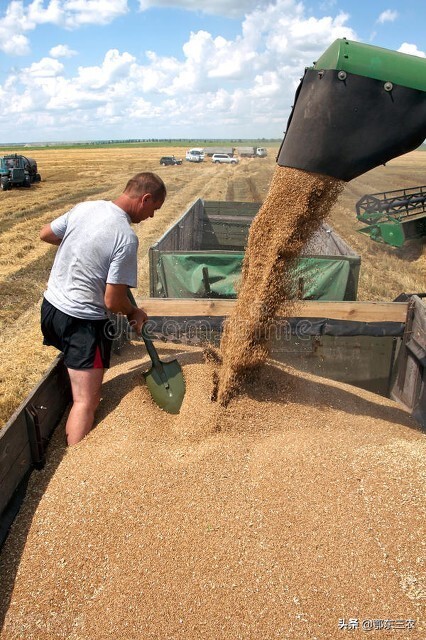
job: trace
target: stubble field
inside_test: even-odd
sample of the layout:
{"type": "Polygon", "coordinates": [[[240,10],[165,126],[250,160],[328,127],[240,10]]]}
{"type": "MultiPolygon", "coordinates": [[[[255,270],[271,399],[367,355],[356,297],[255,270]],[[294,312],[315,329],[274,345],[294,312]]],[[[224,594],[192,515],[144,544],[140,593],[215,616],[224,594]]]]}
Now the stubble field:
{"type": "MultiPolygon", "coordinates": [[[[200,164],[184,163],[180,166],[161,167],[158,160],[164,153],[184,157],[185,148],[166,148],[45,149],[26,151],[37,160],[43,181],[29,189],[16,189],[0,193],[0,293],[2,301],[0,313],[0,425],[6,421],[48,367],[57,353],[54,349],[43,347],[39,323],[39,307],[56,249],[38,241],[39,228],[84,199],[114,199],[122,191],[128,178],[140,171],[148,170],[157,172],[165,181],[168,191],[167,201],[155,217],[141,224],[137,229],[140,240],[139,285],[136,296],[148,296],[148,248],[199,197],[209,200],[264,201],[275,166],[276,148],[270,148],[267,159],[244,159],[237,166],[215,165],[208,159],[200,164]]],[[[348,184],[332,212],[329,222],[362,258],[358,299],[364,300],[392,300],[401,292],[419,292],[425,290],[426,274],[426,245],[419,241],[410,241],[401,251],[377,244],[355,231],[359,227],[355,214],[355,202],[364,194],[425,184],[426,153],[415,151],[374,170],[348,184]]]]}

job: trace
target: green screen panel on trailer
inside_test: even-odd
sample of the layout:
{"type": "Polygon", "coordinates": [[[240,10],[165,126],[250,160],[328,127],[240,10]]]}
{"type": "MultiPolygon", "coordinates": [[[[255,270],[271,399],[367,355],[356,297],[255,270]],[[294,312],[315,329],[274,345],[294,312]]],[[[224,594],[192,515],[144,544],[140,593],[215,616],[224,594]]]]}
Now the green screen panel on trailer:
{"type": "Polygon", "coordinates": [[[334,42],[312,67],[307,68],[295,95],[295,102],[288,120],[286,133],[277,156],[278,165],[296,168],[348,181],[389,160],[417,148],[426,137],[426,59],[347,40],[341,39],[334,42]]]}
{"type": "MultiPolygon", "coordinates": [[[[155,265],[157,272],[157,286],[156,295],[160,297],[181,298],[218,298],[223,299],[236,298],[241,275],[244,252],[204,252],[163,252],[155,265]],[[208,280],[206,289],[206,276],[208,280]]],[[[293,270],[294,286],[301,298],[315,300],[356,300],[360,263],[359,256],[323,256],[317,255],[300,257],[293,270]]]]}

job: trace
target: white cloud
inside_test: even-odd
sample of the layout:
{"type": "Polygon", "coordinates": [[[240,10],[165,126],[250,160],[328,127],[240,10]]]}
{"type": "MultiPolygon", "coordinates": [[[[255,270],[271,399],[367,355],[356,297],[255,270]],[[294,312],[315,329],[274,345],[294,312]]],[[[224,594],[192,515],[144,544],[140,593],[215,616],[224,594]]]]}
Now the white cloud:
{"type": "Polygon", "coordinates": [[[29,67],[24,70],[24,73],[30,77],[35,78],[39,78],[54,77],[58,76],[63,71],[64,67],[62,63],[55,59],[46,57],[37,62],[33,62],[29,67]]]}
{"type": "Polygon", "coordinates": [[[398,12],[394,10],[388,9],[387,9],[380,14],[377,20],[378,23],[382,24],[386,22],[394,22],[398,16],[398,12]]]}
{"type": "Polygon", "coordinates": [[[70,29],[74,29],[86,24],[101,25],[108,24],[118,17],[128,12],[127,0],[33,0],[28,4],[21,0],[12,0],[7,6],[3,14],[0,18],[0,50],[10,55],[26,55],[30,50],[28,38],[25,34],[36,29],[39,24],[50,24],[70,29]]]}
{"type": "Polygon", "coordinates": [[[418,49],[416,45],[404,42],[400,47],[398,50],[399,52],[412,55],[418,56],[424,58],[426,57],[426,53],[425,52],[418,49]]]}
{"type": "Polygon", "coordinates": [[[23,7],[21,26],[23,30],[28,30],[33,29],[40,24],[61,24],[63,13],[62,0],[49,0],[45,6],[45,0],[33,0],[26,9],[23,7]]]}
{"type": "Polygon", "coordinates": [[[25,35],[21,32],[26,30],[23,25],[24,19],[24,10],[22,2],[14,1],[7,6],[4,16],[0,20],[0,49],[9,55],[26,55],[29,51],[29,42],[25,35]]]}
{"type": "Polygon", "coordinates": [[[268,5],[268,0],[175,0],[139,0],[139,5],[141,12],[153,7],[168,7],[179,8],[194,11],[200,11],[207,14],[214,15],[218,15],[235,18],[236,17],[241,17],[258,7],[268,5]]]}
{"type": "Polygon", "coordinates": [[[265,71],[263,74],[255,76],[253,84],[250,93],[253,98],[266,98],[278,95],[282,87],[277,71],[265,71]]]}
{"type": "Polygon", "coordinates": [[[97,90],[112,84],[118,81],[122,78],[128,76],[130,68],[135,59],[127,52],[120,54],[117,49],[112,49],[107,52],[101,66],[85,67],[79,67],[78,84],[89,89],[97,90]]]}
{"type": "Polygon", "coordinates": [[[63,17],[66,27],[73,28],[85,24],[107,24],[111,22],[119,16],[123,15],[128,12],[127,0],[64,0],[63,5],[63,17]]]}
{"type": "MultiPolygon", "coordinates": [[[[142,61],[128,51],[108,50],[98,64],[78,67],[77,71],[69,72],[67,56],[73,53],[66,45],[58,45],[50,50],[50,55],[9,76],[0,88],[12,99],[23,100],[27,106],[25,118],[19,123],[21,135],[31,139],[41,126],[48,129],[50,139],[63,139],[65,132],[72,140],[91,137],[196,136],[228,137],[281,136],[294,98],[294,92],[305,67],[311,65],[334,39],[345,36],[356,41],[356,34],[348,25],[349,17],[344,13],[317,18],[296,0],[275,0],[247,13],[242,21],[240,34],[232,39],[212,35],[205,29],[189,34],[179,56],[165,56],[149,50],[142,61]]],[[[52,0],[47,4],[37,0],[39,6],[54,19],[65,25],[64,16],[82,15],[83,7],[81,0],[52,0]]],[[[17,1],[17,7],[26,18],[28,26],[36,18],[17,1]]],[[[97,3],[98,7],[107,5],[123,10],[124,2],[97,3]]],[[[250,5],[237,1],[231,4],[240,10],[250,5]]],[[[83,3],[90,6],[86,18],[94,8],[94,3],[83,3]]],[[[35,11],[36,0],[30,4],[35,11]]]]}
{"type": "Polygon", "coordinates": [[[74,56],[78,54],[77,53],[76,51],[71,49],[68,45],[63,45],[61,44],[51,48],[49,52],[50,56],[54,58],[62,58],[60,57],[69,58],[74,56]]]}

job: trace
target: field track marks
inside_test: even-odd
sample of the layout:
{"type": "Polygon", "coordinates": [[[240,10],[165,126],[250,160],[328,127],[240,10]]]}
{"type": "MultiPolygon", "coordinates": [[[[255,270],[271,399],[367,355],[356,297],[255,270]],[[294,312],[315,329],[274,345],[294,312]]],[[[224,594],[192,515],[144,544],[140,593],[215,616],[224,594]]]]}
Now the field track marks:
{"type": "MultiPolygon", "coordinates": [[[[22,200],[18,201],[11,200],[2,204],[0,215],[0,234],[5,233],[23,220],[35,219],[50,212],[51,219],[70,209],[74,205],[86,199],[96,199],[94,196],[105,193],[105,188],[96,187],[91,189],[86,189],[74,192],[71,197],[69,193],[49,197],[49,191],[42,195],[46,200],[33,205],[29,204],[26,206],[22,200]],[[5,213],[9,206],[13,211],[5,213]],[[13,210],[14,205],[20,207],[13,210]]],[[[13,195],[16,190],[8,191],[7,195],[13,195]]]]}
{"type": "MultiPolygon", "coordinates": [[[[226,201],[245,202],[262,202],[263,198],[260,193],[260,189],[258,189],[257,181],[258,175],[253,172],[253,166],[250,162],[258,162],[260,161],[255,159],[253,160],[243,160],[241,164],[236,167],[233,167],[233,173],[230,175],[228,185],[226,196],[226,201]]],[[[262,183],[264,185],[264,175],[262,183]]]]}
{"type": "Polygon", "coordinates": [[[26,266],[20,269],[0,282],[0,297],[2,301],[0,309],[0,329],[5,323],[14,321],[32,305],[39,300],[45,288],[55,253],[54,247],[47,246],[47,250],[38,259],[33,261],[26,266]]]}
{"type": "Polygon", "coordinates": [[[53,218],[48,213],[36,220],[26,221],[18,225],[13,229],[2,235],[2,242],[0,248],[0,282],[6,278],[12,275],[47,253],[49,246],[39,239],[39,231],[42,225],[53,218]]]}

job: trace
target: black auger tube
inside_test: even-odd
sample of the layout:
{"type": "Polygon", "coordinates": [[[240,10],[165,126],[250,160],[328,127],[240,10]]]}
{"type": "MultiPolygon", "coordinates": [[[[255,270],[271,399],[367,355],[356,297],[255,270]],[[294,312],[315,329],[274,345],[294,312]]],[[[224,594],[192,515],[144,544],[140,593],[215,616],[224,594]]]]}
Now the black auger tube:
{"type": "Polygon", "coordinates": [[[308,67],[297,91],[294,105],[288,121],[286,133],[277,156],[277,165],[291,167],[348,181],[389,160],[417,148],[426,137],[426,92],[332,69],[320,71],[308,67]]]}

